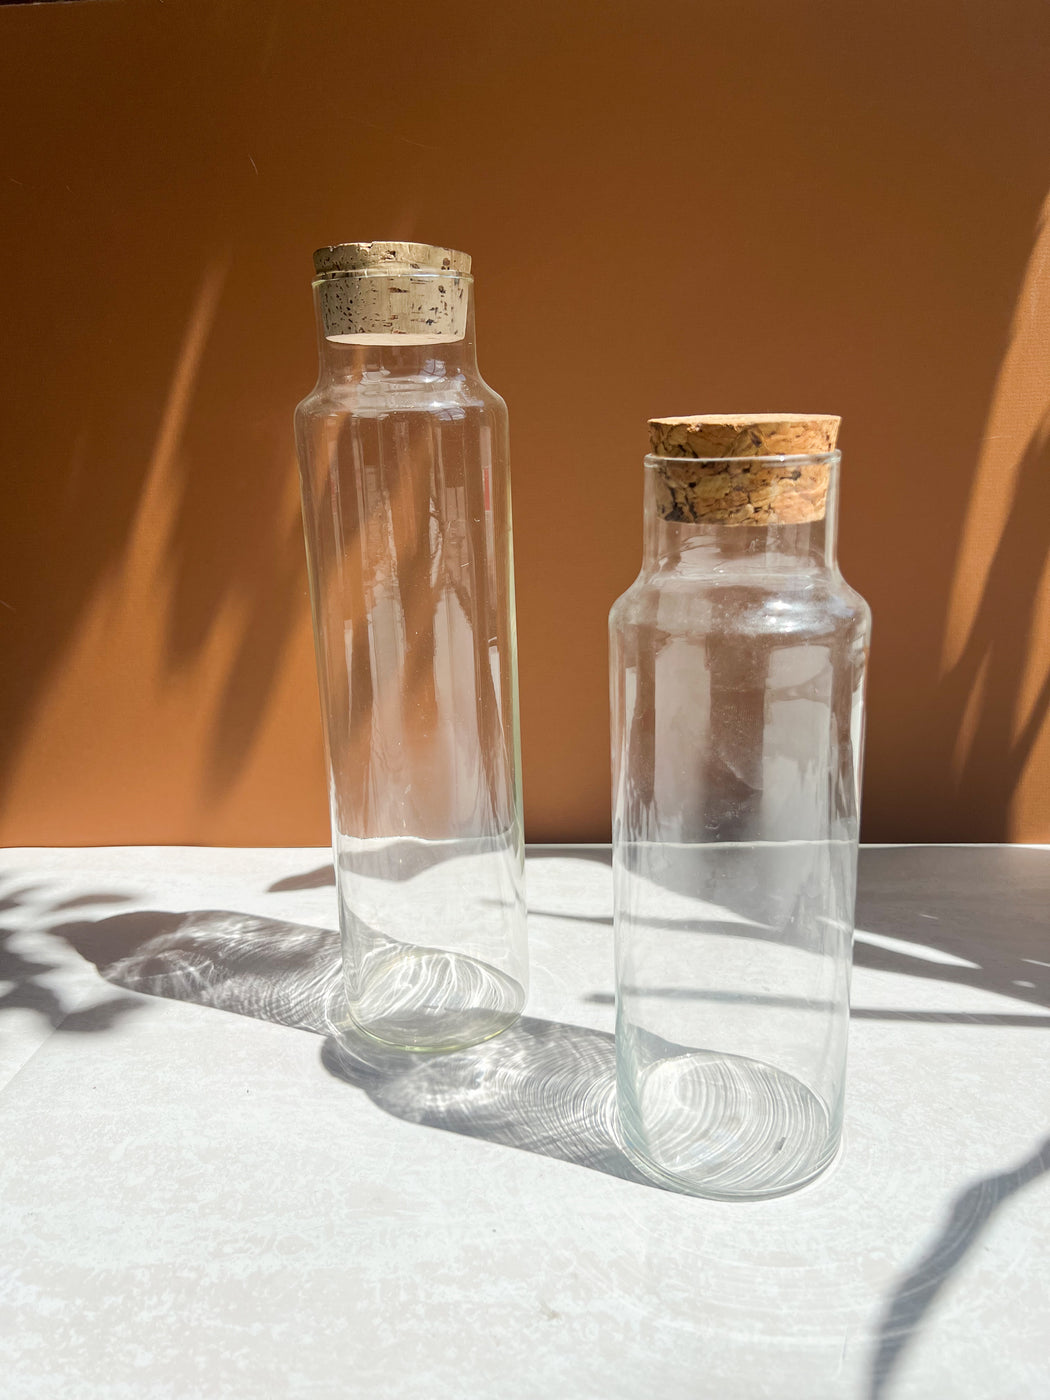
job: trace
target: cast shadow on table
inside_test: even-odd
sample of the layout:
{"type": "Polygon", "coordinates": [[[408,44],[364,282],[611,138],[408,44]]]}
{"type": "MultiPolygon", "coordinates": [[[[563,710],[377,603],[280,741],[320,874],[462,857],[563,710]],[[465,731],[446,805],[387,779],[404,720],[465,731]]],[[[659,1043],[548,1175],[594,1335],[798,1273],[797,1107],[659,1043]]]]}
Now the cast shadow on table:
{"type": "MultiPolygon", "coordinates": [[[[861,967],[939,981],[953,988],[978,990],[1042,1009],[1050,1007],[1050,935],[1046,912],[1050,905],[1050,851],[1033,848],[892,847],[862,849],[859,870],[855,961],[861,967]]],[[[952,1201],[945,1218],[919,1260],[895,1286],[880,1320],[871,1366],[869,1400],[890,1396],[905,1351],[929,1319],[930,1310],[1003,1203],[1034,1180],[1050,1172],[1050,1137],[1018,1166],[975,1180],[952,1201]]],[[[1009,1009],[975,1012],[892,1011],[855,1007],[850,1014],[857,1019],[915,1020],[967,1024],[979,1035],[981,1026],[1050,1026],[1050,1016],[1012,1013],[1009,1009]]]]}
{"type": "Polygon", "coordinates": [[[332,1035],[325,1043],[321,1059],[330,1073],[364,1090],[377,1106],[401,1119],[554,1158],[650,1186],[618,1148],[613,1129],[614,1047],[611,1035],[591,1029],[524,1016],[495,1039],[463,1051],[437,1056],[423,1056],[385,1050],[360,1036],[332,1035]]]}
{"type": "MultiPolygon", "coordinates": [[[[341,1031],[338,936],[332,931],[222,911],[131,913],[54,929],[113,983],[124,988],[229,1010],[326,1035],[323,1060],[328,1071],[362,1089],[379,1107],[403,1119],[510,1145],[634,1180],[642,1180],[616,1147],[611,1124],[613,1047],[611,1036],[595,1030],[526,1018],[495,1040],[463,1052],[431,1058],[388,1050],[341,1031]]],[[[1050,852],[1028,850],[972,852],[956,848],[885,848],[862,852],[858,922],[862,930],[896,945],[858,942],[858,964],[1000,993],[1020,1001],[1050,1007],[1050,971],[1044,915],[1050,886],[1050,852]],[[1025,880],[1018,880],[1017,860],[1025,862],[1025,880]]],[[[1005,1012],[918,1012],[858,1008],[858,1016],[887,1019],[919,1017],[995,1025],[1050,1023],[1050,1018],[1022,1017],[1005,1012]]],[[[327,866],[281,882],[282,889],[309,888],[332,880],[327,866]]],[[[608,849],[592,848],[580,855],[607,865],[608,849]]],[[[577,852],[558,847],[549,854],[568,858],[577,852]]]]}
{"type": "MultiPolygon", "coordinates": [[[[863,848],[860,856],[857,893],[855,963],[860,967],[903,974],[996,994],[1013,1001],[1050,1009],[1050,927],[1046,916],[1050,903],[1050,850],[1022,847],[907,847],[863,848]],[[890,948],[871,940],[894,940],[890,948]]],[[[955,1019],[980,1024],[1050,1025],[1048,1018],[1014,1015],[1007,1009],[948,1017],[948,1013],[933,1013],[915,1019],[955,1019]]],[[[866,1014],[894,1019],[892,1013],[874,1011],[866,1014]]]]}
{"type": "MultiPolygon", "coordinates": [[[[995,994],[1040,1009],[1038,1014],[1007,1009],[971,1011],[871,1008],[855,1003],[851,1010],[852,1019],[1050,1028],[1050,978],[1050,850],[1030,847],[902,847],[863,847],[859,858],[854,963],[858,968],[889,972],[995,994]]],[[[532,909],[533,915],[612,925],[611,917],[532,909]]],[[[719,1000],[718,991],[669,988],[663,989],[666,996],[719,1000]]],[[[613,1004],[612,991],[601,990],[585,996],[591,1004],[613,1004]]],[[[749,937],[764,937],[760,930],[750,930],[749,937]]]]}
{"type": "Polygon", "coordinates": [[[271,884],[267,889],[267,893],[282,893],[335,886],[334,866],[329,862],[315,869],[298,875],[281,878],[271,884]]]}
{"type": "MultiPolygon", "coordinates": [[[[591,861],[611,867],[611,849],[607,846],[577,846],[531,845],[526,848],[526,860],[555,858],[591,861]]],[[[334,867],[329,861],[317,868],[298,875],[281,878],[268,887],[267,893],[281,893],[335,886],[334,867]]],[[[380,873],[389,878],[390,862],[383,859],[380,873]]],[[[407,879],[419,871],[409,865],[404,871],[407,879]]],[[[356,869],[360,872],[361,855],[356,856],[356,869]]],[[[442,858],[438,852],[430,856],[431,861],[442,858]]]]}
{"type": "Polygon", "coordinates": [[[923,1256],[896,1287],[880,1321],[871,1370],[868,1400],[878,1400],[890,1394],[890,1385],[906,1349],[922,1325],[926,1315],[967,1252],[971,1250],[997,1210],[1019,1190],[1050,1171],[1050,1136],[1016,1168],[981,1178],[968,1187],[953,1201],[947,1221],[923,1256]]]}
{"type": "Polygon", "coordinates": [[[209,1006],[326,1035],[321,1061],[331,1074],[363,1090],[378,1107],[400,1119],[528,1151],[650,1186],[617,1147],[612,1126],[614,1057],[613,1037],[597,1030],[525,1017],[489,1043],[455,1053],[424,1055],[387,1049],[348,1028],[343,1015],[338,935],[332,931],[224,911],[195,911],[187,913],[138,912],[54,929],[110,982],[133,991],[209,1006]]]}
{"type": "MultiPolygon", "coordinates": [[[[63,997],[49,982],[59,965],[46,959],[46,945],[38,939],[31,950],[21,947],[22,929],[0,927],[0,988],[0,1011],[29,1011],[38,1015],[55,1030],[67,1034],[80,1034],[108,1030],[118,1020],[139,1009],[140,1003],[133,997],[117,996],[82,1011],[71,1010],[63,997]]],[[[37,888],[3,878],[0,882],[0,914],[14,914],[30,903],[37,888]]],[[[129,897],[119,893],[102,892],[68,899],[54,908],[55,912],[101,904],[114,904],[126,901],[129,897]]]]}

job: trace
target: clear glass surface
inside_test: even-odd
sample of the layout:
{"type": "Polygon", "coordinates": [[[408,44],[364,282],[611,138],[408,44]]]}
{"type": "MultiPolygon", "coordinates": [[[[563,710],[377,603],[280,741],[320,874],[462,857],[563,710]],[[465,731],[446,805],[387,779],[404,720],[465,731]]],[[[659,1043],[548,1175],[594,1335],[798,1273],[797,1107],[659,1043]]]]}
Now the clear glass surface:
{"type": "MultiPolygon", "coordinates": [[[[471,309],[462,341],[348,344],[326,340],[318,317],[321,373],[314,391],[297,409],[296,426],[324,732],[330,773],[330,800],[348,1009],[356,1025],[378,1040],[407,1049],[434,1050],[466,1046],[494,1036],[516,1019],[524,1003],[527,975],[507,414],[503,400],[484,383],[476,368],[471,309]]],[[[445,272],[441,283],[472,282],[445,272]]]]}
{"type": "Polygon", "coordinates": [[[857,852],[864,679],[870,611],[837,570],[834,533],[838,456],[832,455],[826,519],[806,525],[678,524],[657,517],[652,458],[648,459],[643,571],[610,612],[618,1104],[624,1146],[644,1170],[669,1186],[722,1198],[769,1196],[795,1188],[819,1173],[833,1157],[841,1136],[857,852]]]}

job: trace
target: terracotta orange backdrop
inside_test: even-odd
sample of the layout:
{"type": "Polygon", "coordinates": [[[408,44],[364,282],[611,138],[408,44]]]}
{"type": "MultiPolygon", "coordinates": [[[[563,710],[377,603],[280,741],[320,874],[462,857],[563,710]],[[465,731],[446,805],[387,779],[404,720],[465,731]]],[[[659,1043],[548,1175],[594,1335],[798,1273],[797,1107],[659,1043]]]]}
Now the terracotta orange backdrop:
{"type": "Polygon", "coordinates": [[[866,840],[1050,840],[1050,233],[1043,210],[1050,183],[1050,9],[1043,1],[877,0],[542,0],[362,8],[337,0],[132,0],[0,9],[5,366],[0,633],[3,645],[0,839],[7,843],[318,843],[327,839],[326,805],[290,420],[314,376],[310,251],[322,242],[389,237],[450,243],[474,254],[482,370],[511,406],[527,823],[532,840],[605,839],[608,829],[606,612],[637,571],[646,417],[719,409],[822,411],[843,414],[842,563],[875,614],[864,832],[866,840]]]}

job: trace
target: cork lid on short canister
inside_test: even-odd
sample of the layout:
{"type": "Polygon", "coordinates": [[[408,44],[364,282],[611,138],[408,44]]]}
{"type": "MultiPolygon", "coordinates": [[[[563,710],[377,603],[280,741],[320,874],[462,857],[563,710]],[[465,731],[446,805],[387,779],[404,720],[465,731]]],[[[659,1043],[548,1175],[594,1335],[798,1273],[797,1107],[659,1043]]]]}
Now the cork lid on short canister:
{"type": "Polygon", "coordinates": [[[829,454],[834,452],[840,420],[836,415],[759,413],[753,414],[710,414],[649,420],[651,450],[657,490],[657,508],[662,518],[681,523],[709,522],[742,525],[802,524],[824,519],[830,472],[829,454]]]}
{"type": "Polygon", "coordinates": [[[335,244],[318,249],[313,258],[326,339],[345,344],[406,345],[453,342],[463,339],[466,328],[471,259],[468,254],[443,246],[401,241],[376,241],[335,244]]]}
{"type": "Polygon", "coordinates": [[[465,274],[471,271],[471,255],[447,247],[406,241],[389,240],[380,241],[344,243],[326,246],[315,251],[313,259],[317,274],[375,269],[383,271],[402,272],[420,271],[465,274]]]}

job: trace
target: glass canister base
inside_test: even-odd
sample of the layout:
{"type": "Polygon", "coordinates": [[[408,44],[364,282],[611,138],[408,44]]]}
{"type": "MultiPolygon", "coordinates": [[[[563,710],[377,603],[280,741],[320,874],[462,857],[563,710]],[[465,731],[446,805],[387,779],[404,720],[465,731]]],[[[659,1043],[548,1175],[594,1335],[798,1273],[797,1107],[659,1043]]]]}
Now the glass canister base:
{"type": "Polygon", "coordinates": [[[478,959],[438,949],[410,947],[386,951],[381,958],[371,960],[363,988],[348,992],[347,1014],[355,1029],[383,1045],[402,1050],[430,1052],[461,1050],[498,1036],[518,1019],[525,1003],[526,991],[517,981],[478,959]]]}
{"type": "Polygon", "coordinates": [[[721,1200],[763,1199],[795,1191],[815,1179],[834,1160],[841,1133],[823,1101],[792,1075],[748,1058],[694,1051],[654,1062],[634,1078],[630,1094],[620,1093],[619,1127],[624,1151],[648,1177],[670,1189],[721,1200]]]}

